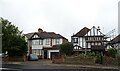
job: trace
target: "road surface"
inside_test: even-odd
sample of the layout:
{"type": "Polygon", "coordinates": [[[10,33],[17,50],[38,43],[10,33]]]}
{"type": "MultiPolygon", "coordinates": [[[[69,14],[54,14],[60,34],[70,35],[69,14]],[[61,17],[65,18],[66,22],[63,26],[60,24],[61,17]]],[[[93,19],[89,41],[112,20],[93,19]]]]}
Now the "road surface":
{"type": "Polygon", "coordinates": [[[94,68],[82,67],[78,67],[64,66],[60,66],[46,65],[42,65],[38,64],[40,65],[32,64],[3,64],[2,67],[6,69],[1,70],[4,71],[47,71],[45,70],[54,71],[62,71],[60,70],[64,71],[68,71],[66,70],[71,71],[119,71],[119,69],[108,69],[98,68],[94,68]]]}

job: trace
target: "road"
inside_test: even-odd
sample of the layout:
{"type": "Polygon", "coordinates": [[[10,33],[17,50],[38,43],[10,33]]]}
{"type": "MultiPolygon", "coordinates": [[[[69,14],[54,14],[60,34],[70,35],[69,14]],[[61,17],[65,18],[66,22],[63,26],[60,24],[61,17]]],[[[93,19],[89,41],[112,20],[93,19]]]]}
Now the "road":
{"type": "Polygon", "coordinates": [[[2,67],[5,68],[9,68],[7,70],[5,69],[2,71],[6,70],[5,71],[9,70],[7,71],[47,71],[45,70],[54,71],[62,71],[60,70],[64,71],[68,71],[66,70],[71,71],[120,71],[117,69],[108,69],[96,68],[92,68],[82,67],[78,67],[64,66],[58,66],[48,65],[44,65],[40,64],[42,65],[38,64],[40,65],[34,64],[3,64],[2,67]]]}

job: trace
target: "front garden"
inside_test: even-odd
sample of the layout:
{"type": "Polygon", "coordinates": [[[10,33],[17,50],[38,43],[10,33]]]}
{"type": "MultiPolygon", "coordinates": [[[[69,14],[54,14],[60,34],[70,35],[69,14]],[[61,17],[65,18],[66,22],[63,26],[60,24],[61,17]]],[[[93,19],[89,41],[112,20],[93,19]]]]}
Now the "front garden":
{"type": "MultiPolygon", "coordinates": [[[[100,53],[102,52],[87,52],[85,55],[83,51],[83,53],[75,52],[75,53],[72,51],[71,50],[73,49],[68,47],[67,46],[66,51],[64,49],[64,51],[59,54],[61,55],[54,56],[53,61],[53,63],[60,63],[69,64],[73,64],[88,65],[94,65],[98,64],[107,65],[112,65],[117,66],[120,62],[120,57],[117,56],[117,52],[118,52],[116,48],[111,48],[106,52],[103,54],[100,53]],[[70,52],[67,48],[71,49],[70,52]],[[62,53],[62,58],[61,56],[62,53]]],[[[63,48],[66,49],[65,48],[62,44],[62,50],[63,48]]],[[[67,44],[67,45],[71,45],[70,47],[72,47],[72,45],[71,44],[67,44]]]]}

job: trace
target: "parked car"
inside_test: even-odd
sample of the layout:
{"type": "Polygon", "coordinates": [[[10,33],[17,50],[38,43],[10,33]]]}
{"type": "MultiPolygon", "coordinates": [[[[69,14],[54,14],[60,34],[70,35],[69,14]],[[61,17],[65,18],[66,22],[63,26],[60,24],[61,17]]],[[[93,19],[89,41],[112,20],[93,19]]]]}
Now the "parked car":
{"type": "Polygon", "coordinates": [[[39,60],[38,56],[35,54],[29,54],[28,56],[28,60],[31,61],[35,61],[39,60]]]}

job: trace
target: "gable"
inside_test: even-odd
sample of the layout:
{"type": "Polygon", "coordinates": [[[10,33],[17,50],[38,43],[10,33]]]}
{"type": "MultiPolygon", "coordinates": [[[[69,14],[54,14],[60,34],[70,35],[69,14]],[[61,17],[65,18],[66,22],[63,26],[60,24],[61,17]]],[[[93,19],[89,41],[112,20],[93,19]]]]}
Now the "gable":
{"type": "Polygon", "coordinates": [[[82,29],[74,35],[71,37],[82,37],[86,35],[86,33],[87,33],[91,30],[89,28],[85,27],[82,29]]]}
{"type": "Polygon", "coordinates": [[[36,33],[34,33],[31,38],[33,39],[34,38],[39,38],[38,34],[36,33]]]}
{"type": "Polygon", "coordinates": [[[100,30],[100,29],[95,27],[94,25],[90,30],[85,36],[104,36],[104,35],[100,30]]]}

